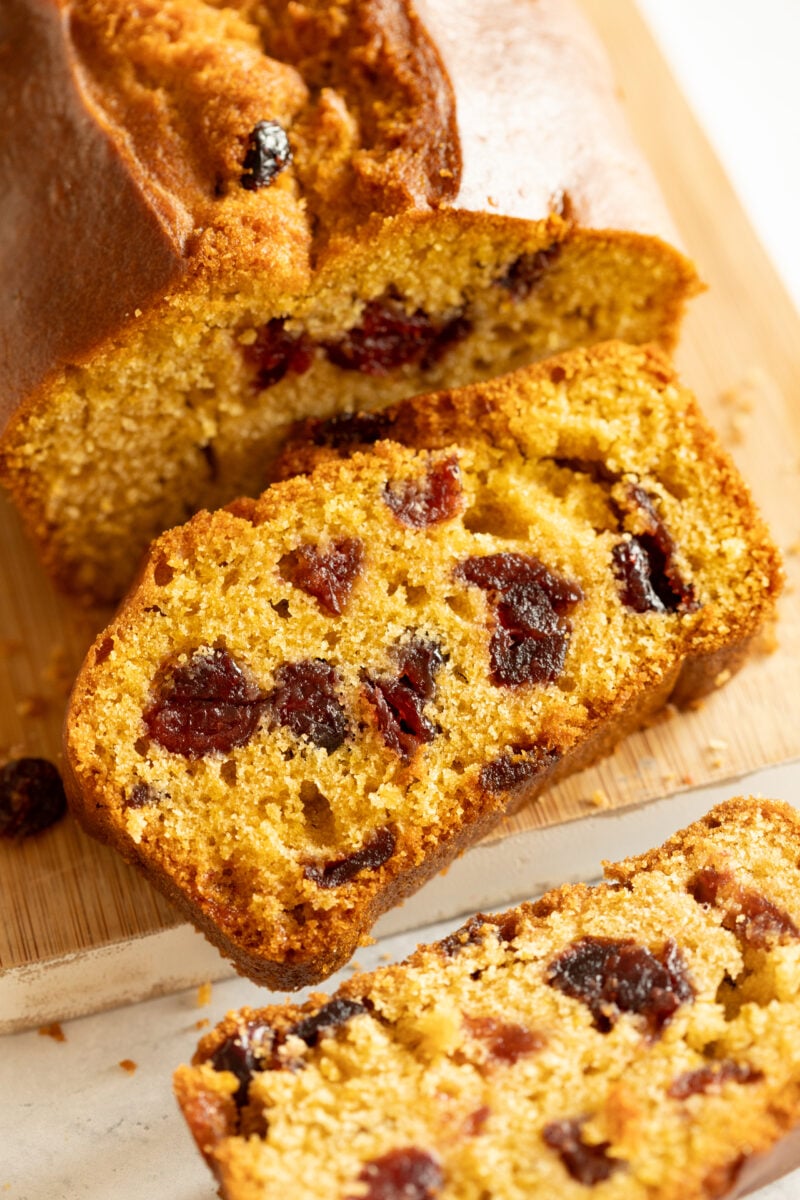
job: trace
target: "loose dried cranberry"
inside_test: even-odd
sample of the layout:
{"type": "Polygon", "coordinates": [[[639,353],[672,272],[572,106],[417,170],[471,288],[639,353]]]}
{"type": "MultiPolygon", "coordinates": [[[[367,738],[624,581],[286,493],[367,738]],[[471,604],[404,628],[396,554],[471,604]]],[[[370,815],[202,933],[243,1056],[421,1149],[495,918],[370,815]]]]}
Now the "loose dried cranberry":
{"type": "Polygon", "coordinates": [[[292,162],[292,154],[287,135],[282,126],[275,121],[260,121],[250,134],[249,147],[243,162],[244,172],[240,179],[241,186],[248,190],[256,190],[270,185],[275,177],[292,162]]]}
{"type": "Polygon", "coordinates": [[[337,616],[342,613],[349,600],[354,583],[361,570],[364,558],[363,544],[357,537],[334,541],[328,550],[322,551],[310,544],[304,544],[283,557],[280,564],[281,575],[296,587],[317,599],[322,609],[332,615],[337,616]]]}
{"type": "Polygon", "coordinates": [[[161,798],[159,792],[148,783],[136,783],[126,798],[125,803],[125,808],[139,808],[151,806],[157,804],[161,798]]]}
{"type": "Polygon", "coordinates": [[[342,745],[349,731],[345,712],[337,694],[339,679],[336,669],[324,660],[314,659],[282,664],[275,672],[276,685],[268,698],[271,708],[272,721],[276,724],[290,729],[296,736],[308,738],[314,745],[331,753],[342,745]]]}
{"type": "Polygon", "coordinates": [[[443,1186],[444,1176],[441,1167],[431,1154],[413,1147],[393,1150],[365,1164],[358,1177],[359,1182],[366,1185],[366,1191],[359,1191],[360,1200],[432,1200],[443,1186]]]}
{"type": "Polygon", "coordinates": [[[470,1034],[484,1044],[491,1058],[499,1062],[513,1064],[520,1058],[541,1049],[545,1042],[541,1034],[523,1025],[504,1021],[490,1016],[465,1018],[465,1024],[470,1034]]]}
{"type": "Polygon", "coordinates": [[[396,844],[396,834],[391,827],[382,827],[377,830],[359,851],[340,859],[323,864],[309,863],[304,868],[304,875],[323,889],[338,887],[354,878],[362,870],[376,870],[391,858],[396,844]]]}
{"type": "Polygon", "coordinates": [[[731,1060],[725,1060],[720,1063],[701,1067],[693,1071],[684,1072],[673,1081],[668,1090],[668,1096],[677,1099],[685,1099],[693,1095],[720,1091],[723,1085],[728,1082],[746,1084],[758,1082],[763,1079],[763,1072],[745,1063],[741,1063],[731,1060]]]}
{"type": "Polygon", "coordinates": [[[288,373],[303,374],[313,365],[314,345],[305,333],[291,334],[285,328],[285,321],[279,317],[271,320],[258,331],[255,342],[244,350],[245,360],[256,370],[255,380],[259,389],[265,389],[279,382],[288,373]]]}
{"type": "Polygon", "coordinates": [[[399,678],[379,677],[364,673],[364,686],[366,694],[375,710],[378,726],[388,747],[400,755],[404,762],[409,762],[420,745],[431,742],[436,735],[436,728],[423,712],[424,705],[435,694],[435,677],[445,660],[437,644],[425,639],[414,637],[394,652],[398,662],[399,678]]]}
{"type": "Polygon", "coordinates": [[[584,1142],[581,1135],[585,1119],[564,1119],[547,1124],[543,1129],[542,1138],[548,1146],[557,1151],[569,1175],[584,1186],[593,1186],[607,1179],[617,1170],[626,1165],[620,1160],[608,1156],[609,1142],[595,1144],[584,1142]]]}
{"type": "Polygon", "coordinates": [[[536,776],[545,774],[558,763],[560,756],[557,751],[543,746],[513,747],[512,752],[499,757],[483,767],[479,777],[479,784],[484,791],[494,794],[512,791],[536,776]]]}
{"type": "Polygon", "coordinates": [[[298,1037],[310,1047],[316,1046],[321,1036],[326,1035],[335,1028],[347,1023],[352,1017],[368,1011],[365,1004],[357,1000],[339,997],[328,1002],[315,1013],[299,1022],[289,1030],[289,1035],[298,1037]]]}
{"type": "Polygon", "coordinates": [[[497,624],[490,641],[491,680],[496,686],[518,686],[528,683],[550,683],[562,672],[572,627],[563,614],[582,598],[583,593],[577,584],[554,575],[536,558],[514,553],[469,558],[456,567],[456,576],[486,591],[493,606],[497,624]]]}
{"type": "Polygon", "coordinates": [[[156,699],[142,715],[151,738],[168,751],[189,758],[198,758],[215,751],[226,753],[236,746],[246,744],[252,736],[261,718],[265,701],[256,684],[247,678],[242,669],[226,649],[199,648],[193,652],[188,662],[178,667],[168,662],[161,667],[152,684],[156,699]]]}
{"type": "Polygon", "coordinates": [[[409,315],[399,299],[388,297],[370,302],[363,310],[361,324],[350,329],[340,340],[323,344],[329,360],[342,369],[353,370],[375,377],[383,376],[404,365],[417,364],[426,370],[439,359],[449,346],[463,339],[470,331],[471,325],[460,313],[447,320],[435,321],[420,309],[409,315]]]}
{"type": "Polygon", "coordinates": [[[624,604],[636,612],[690,612],[697,608],[693,586],[682,578],[675,561],[676,546],[673,539],[656,510],[651,496],[641,487],[633,486],[628,489],[627,497],[628,505],[636,508],[645,520],[645,531],[616,544],[611,552],[614,572],[621,585],[621,597],[624,604]]]}
{"type": "Polygon", "coordinates": [[[672,941],[667,941],[659,956],[632,940],[587,936],[574,943],[550,965],[547,982],[553,987],[587,1005],[594,1019],[595,1026],[602,1032],[609,1032],[623,1011],[644,1016],[651,1035],[657,1035],[682,1004],[693,999],[694,991],[680,952],[672,941]]]}
{"type": "Polygon", "coordinates": [[[452,518],[460,512],[463,504],[463,493],[460,480],[460,470],[455,456],[433,463],[422,478],[389,482],[384,486],[383,499],[399,521],[413,528],[423,528],[452,518]]]}
{"type": "Polygon", "coordinates": [[[562,251],[560,243],[555,243],[550,246],[534,252],[524,253],[512,262],[503,274],[495,282],[507,290],[515,300],[525,300],[545,276],[562,251]]]}
{"type": "Polygon", "coordinates": [[[40,758],[27,757],[8,761],[0,770],[0,837],[23,839],[45,830],[63,817],[67,806],[63,784],[57,768],[50,761],[40,758]]]}
{"type": "Polygon", "coordinates": [[[275,1031],[263,1022],[255,1021],[244,1025],[220,1044],[209,1059],[210,1063],[215,1070],[232,1072],[241,1085],[233,1097],[239,1109],[247,1103],[249,1086],[254,1073],[271,1065],[272,1052],[276,1041],[275,1031]]]}
{"type": "Polygon", "coordinates": [[[724,909],[722,925],[737,936],[744,944],[762,948],[775,940],[800,939],[800,931],[788,914],[755,889],[746,888],[736,880],[732,873],[711,867],[700,868],[686,887],[697,902],[724,909]]]}

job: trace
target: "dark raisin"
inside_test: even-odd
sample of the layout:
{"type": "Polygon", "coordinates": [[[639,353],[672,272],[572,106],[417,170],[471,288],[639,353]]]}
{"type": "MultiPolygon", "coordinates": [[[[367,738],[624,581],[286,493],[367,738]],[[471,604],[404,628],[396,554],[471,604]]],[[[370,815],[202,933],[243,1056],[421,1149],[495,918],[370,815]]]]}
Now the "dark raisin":
{"type": "Polygon", "coordinates": [[[432,463],[422,478],[390,482],[385,485],[383,497],[387,505],[400,522],[413,528],[422,528],[451,519],[460,512],[463,505],[463,495],[457,458],[452,457],[432,463]]]}
{"type": "Polygon", "coordinates": [[[326,1035],[335,1028],[347,1023],[352,1017],[368,1011],[365,1003],[352,999],[338,997],[330,1001],[312,1015],[303,1019],[290,1029],[287,1036],[296,1036],[305,1042],[310,1048],[316,1046],[321,1036],[326,1035]]]}
{"type": "Polygon", "coordinates": [[[270,185],[275,177],[292,162],[292,153],[286,133],[279,123],[270,120],[259,122],[250,134],[248,149],[243,162],[244,174],[240,177],[241,186],[248,190],[256,190],[270,185]]]}
{"type": "Polygon", "coordinates": [[[353,412],[338,414],[325,421],[317,420],[308,423],[308,437],[315,445],[339,450],[349,450],[360,445],[369,446],[388,436],[391,424],[388,415],[380,412],[353,412]]]}
{"type": "Polygon", "coordinates": [[[452,957],[459,953],[466,947],[470,945],[479,945],[483,942],[485,930],[493,927],[487,924],[486,918],[480,913],[471,918],[460,928],[444,938],[439,943],[440,948],[448,957],[452,957]]]}
{"type": "Polygon", "coordinates": [[[125,800],[125,808],[139,808],[151,806],[159,803],[161,797],[159,792],[149,784],[140,782],[133,787],[125,800]]]}
{"type": "Polygon", "coordinates": [[[593,1186],[607,1179],[617,1170],[625,1165],[621,1160],[608,1156],[610,1143],[606,1142],[595,1144],[585,1142],[582,1138],[582,1130],[585,1120],[577,1119],[564,1119],[550,1123],[544,1127],[542,1135],[545,1142],[549,1147],[557,1151],[566,1170],[573,1179],[587,1187],[593,1186]]]}
{"type": "Polygon", "coordinates": [[[323,889],[335,888],[350,881],[363,870],[376,870],[391,858],[396,844],[396,834],[391,827],[382,827],[375,831],[361,849],[343,858],[325,863],[307,863],[304,868],[304,875],[323,889]]]}
{"type": "Polygon", "coordinates": [[[543,746],[529,746],[516,749],[494,760],[483,767],[479,777],[479,784],[484,791],[494,794],[513,791],[533,778],[547,773],[559,762],[560,756],[557,751],[543,746]]]}
{"type": "Polygon", "coordinates": [[[349,600],[354,583],[362,568],[364,557],[363,543],[357,537],[335,540],[328,550],[322,551],[310,544],[302,545],[282,558],[280,568],[283,577],[301,590],[314,597],[325,612],[337,616],[342,613],[349,600]]]}
{"type": "Polygon", "coordinates": [[[545,1043],[541,1034],[523,1025],[505,1021],[489,1016],[483,1017],[465,1017],[465,1024],[470,1034],[484,1044],[491,1058],[499,1062],[513,1064],[520,1058],[541,1049],[545,1043]]]}
{"type": "Polygon", "coordinates": [[[624,604],[636,612],[690,612],[698,607],[692,585],[681,576],[675,561],[675,542],[656,511],[652,497],[640,486],[631,486],[627,493],[628,507],[635,507],[646,526],[644,531],[616,544],[612,551],[613,572],[621,585],[620,594],[624,604]]]}
{"type": "Polygon", "coordinates": [[[728,1082],[747,1084],[761,1081],[764,1077],[762,1071],[747,1064],[725,1059],[720,1063],[707,1065],[692,1071],[684,1072],[673,1081],[668,1090],[668,1095],[675,1099],[685,1099],[693,1095],[720,1091],[723,1085],[728,1082]]]}
{"type": "Polygon", "coordinates": [[[365,1185],[366,1190],[359,1189],[360,1200],[432,1200],[443,1187],[444,1176],[440,1165],[430,1153],[411,1147],[393,1150],[365,1164],[358,1177],[359,1182],[365,1185]]]}
{"type": "Polygon", "coordinates": [[[255,370],[255,382],[260,389],[265,389],[277,383],[289,373],[303,374],[312,366],[314,351],[313,344],[305,333],[293,334],[286,331],[284,319],[276,318],[271,320],[258,331],[255,343],[244,348],[244,358],[255,370]]]}
{"type": "Polygon", "coordinates": [[[247,1103],[249,1085],[254,1073],[259,1070],[267,1069],[272,1063],[272,1053],[276,1040],[275,1031],[262,1022],[255,1021],[244,1025],[221,1043],[210,1057],[210,1063],[215,1070],[232,1072],[241,1085],[234,1096],[235,1103],[241,1108],[247,1103]]]}
{"type": "Polygon", "coordinates": [[[443,664],[444,658],[437,644],[427,639],[413,637],[396,650],[399,678],[373,676],[367,672],[364,676],[365,692],[375,710],[377,723],[388,747],[400,755],[404,762],[410,761],[419,746],[431,742],[436,735],[436,728],[423,711],[425,703],[435,695],[435,676],[443,664]]]}
{"type": "Polygon", "coordinates": [[[27,757],[8,761],[0,770],[0,837],[23,839],[45,830],[62,818],[66,811],[66,798],[60,774],[54,764],[42,758],[27,757]]]}
{"type": "Polygon", "coordinates": [[[306,738],[316,746],[330,753],[342,746],[348,733],[348,725],[345,713],[337,694],[339,680],[337,670],[323,659],[314,659],[282,664],[275,672],[275,687],[268,698],[271,708],[271,719],[276,724],[290,729],[296,736],[306,738]]]}
{"type": "Polygon", "coordinates": [[[557,259],[561,251],[561,245],[556,243],[550,246],[534,252],[523,253],[508,266],[505,271],[495,282],[508,291],[515,300],[525,300],[547,274],[551,266],[557,259]]]}
{"type": "Polygon", "coordinates": [[[547,982],[553,987],[587,1005],[594,1019],[595,1026],[602,1032],[609,1032],[622,1012],[644,1016],[650,1035],[657,1035],[682,1004],[693,999],[694,991],[681,955],[673,941],[667,941],[658,956],[633,940],[587,936],[574,943],[550,964],[547,982]]]}
{"type": "Polygon", "coordinates": [[[496,686],[515,686],[553,682],[563,669],[571,631],[570,622],[562,615],[582,598],[583,593],[577,583],[557,577],[535,558],[515,553],[505,553],[467,559],[456,567],[455,576],[486,591],[493,607],[497,626],[490,640],[490,677],[496,686]]]}
{"type": "Polygon", "coordinates": [[[705,867],[697,871],[686,888],[697,902],[723,909],[722,926],[737,936],[746,946],[763,947],[773,941],[800,938],[800,931],[788,914],[755,889],[746,888],[736,880],[732,873],[711,867],[705,867]]]}
{"type": "Polygon", "coordinates": [[[408,314],[400,300],[390,296],[371,302],[364,307],[360,325],[352,328],[338,341],[325,343],[324,348],[329,360],[342,369],[353,370],[375,377],[383,376],[404,365],[414,364],[426,369],[435,363],[450,346],[464,338],[470,331],[470,323],[459,313],[446,320],[435,320],[420,310],[408,314]]]}
{"type": "Polygon", "coordinates": [[[154,701],[143,714],[144,722],[152,739],[170,752],[197,759],[214,751],[226,753],[236,746],[246,744],[253,735],[262,715],[265,701],[256,684],[250,680],[228,651],[224,649],[201,648],[194,651],[186,664],[177,666],[169,662],[161,667],[153,683],[154,701]]]}

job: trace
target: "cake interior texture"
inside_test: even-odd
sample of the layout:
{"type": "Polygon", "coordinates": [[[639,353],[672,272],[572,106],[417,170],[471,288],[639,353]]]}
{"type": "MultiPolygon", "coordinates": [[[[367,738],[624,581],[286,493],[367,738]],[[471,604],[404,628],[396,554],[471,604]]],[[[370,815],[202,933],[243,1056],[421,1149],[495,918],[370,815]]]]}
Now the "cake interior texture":
{"type": "MultiPolygon", "coordinates": [[[[672,345],[686,299],[699,287],[692,264],[667,242],[653,186],[622,134],[605,66],[557,4],[517,5],[518,20],[544,23],[530,38],[530,75],[544,72],[548,51],[565,56],[581,83],[541,104],[540,173],[520,165],[504,120],[475,134],[465,116],[482,106],[458,99],[459,83],[406,0],[294,6],[276,2],[213,4],[192,0],[79,0],[56,36],[50,75],[67,79],[53,100],[44,47],[30,40],[30,69],[49,107],[75,105],[85,175],[63,183],[73,203],[37,214],[36,264],[11,264],[19,279],[42,279],[27,316],[11,303],[10,318],[21,326],[0,397],[0,420],[10,413],[0,447],[0,470],[55,577],[78,594],[108,601],[124,593],[151,538],[197,511],[263,489],[287,428],[296,419],[382,406],[403,396],[489,377],[562,349],[612,338],[672,345]],[[174,277],[139,297],[121,265],[133,254],[129,277],[147,260],[149,237],[174,277]],[[473,186],[472,158],[493,157],[488,187],[473,186]],[[570,139],[580,129],[578,147],[561,149],[552,122],[570,139]],[[130,233],[117,211],[131,197],[130,233]],[[84,131],[88,113],[98,147],[84,131]],[[53,256],[39,251],[51,237],[53,256]]],[[[57,139],[44,129],[33,140],[46,151],[74,133],[65,126],[57,139]]],[[[489,78],[494,42],[485,36],[475,49],[489,78]]],[[[50,174],[75,169],[65,147],[50,174]]],[[[490,7],[483,1],[462,17],[468,24],[490,7]]],[[[480,96],[481,72],[473,71],[472,92],[480,96]]]]}
{"type": "Polygon", "coordinates": [[[249,974],[275,986],[294,987],[321,977],[346,960],[377,915],[492,827],[505,811],[606,750],[668,698],[689,699],[728,677],[771,608],[781,579],[777,557],[740,479],[663,357],[614,345],[572,355],[459,393],[425,399],[421,412],[444,414],[430,449],[380,442],[373,452],[330,463],[214,514],[202,513],[155,543],[138,585],[93,647],[73,693],[66,727],[73,808],[86,827],[136,861],[249,974]]]}
{"type": "Polygon", "coordinates": [[[717,1200],[758,1179],[759,1160],[800,1118],[800,906],[797,899],[800,823],[794,810],[781,802],[739,799],[720,806],[656,851],[606,867],[606,883],[566,886],[499,916],[478,916],[439,943],[422,947],[406,962],[350,979],[331,997],[319,994],[306,1003],[230,1013],[200,1044],[192,1065],[176,1072],[176,1092],[191,1130],[228,1200],[253,1200],[291,1191],[292,1196],[430,1200],[434,1198],[572,1200],[717,1200]]]}

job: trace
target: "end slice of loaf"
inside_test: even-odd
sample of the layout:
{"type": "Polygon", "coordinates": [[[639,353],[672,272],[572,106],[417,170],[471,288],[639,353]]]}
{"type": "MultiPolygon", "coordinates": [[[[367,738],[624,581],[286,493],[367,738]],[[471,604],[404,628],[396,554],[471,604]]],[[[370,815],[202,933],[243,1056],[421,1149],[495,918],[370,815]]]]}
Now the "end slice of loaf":
{"type": "Polygon", "coordinates": [[[439,943],[422,947],[406,962],[349,979],[332,997],[317,995],[304,1004],[234,1012],[202,1040],[192,1064],[176,1071],[175,1090],[190,1128],[228,1200],[250,1200],[285,1193],[302,1200],[321,1196],[432,1200],[535,1197],[539,1200],[702,1200],[739,1195],[800,1160],[797,1138],[783,1142],[784,1163],[765,1157],[800,1120],[800,818],[788,804],[741,798],[725,803],[651,853],[606,867],[607,883],[566,886],[501,915],[476,917],[439,943]]]}
{"type": "Polygon", "coordinates": [[[204,513],[155,542],[137,585],[89,654],[70,699],[66,744],[72,807],[84,826],[138,864],[245,973],[274,987],[293,988],[326,976],[348,958],[376,918],[491,829],[504,813],[603,753],[666,701],[692,699],[731,673],[773,605],[781,576],[777,556],[740,478],[666,361],[654,353],[612,345],[563,357],[484,385],[428,398],[406,431],[412,445],[385,442],[213,514],[204,513]]]}

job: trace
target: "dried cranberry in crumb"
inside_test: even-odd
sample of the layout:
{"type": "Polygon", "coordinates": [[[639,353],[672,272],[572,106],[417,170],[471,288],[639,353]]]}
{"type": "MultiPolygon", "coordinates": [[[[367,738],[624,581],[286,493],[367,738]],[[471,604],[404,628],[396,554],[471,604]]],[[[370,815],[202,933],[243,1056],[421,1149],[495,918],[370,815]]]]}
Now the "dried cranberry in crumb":
{"type": "Polygon", "coordinates": [[[29,757],[9,761],[0,770],[0,837],[24,839],[48,828],[58,821],[66,812],[66,799],[61,778],[57,769],[49,760],[29,757]]]}
{"type": "Polygon", "coordinates": [[[244,172],[240,180],[241,186],[248,190],[256,190],[270,185],[276,176],[292,162],[292,154],[287,135],[281,125],[274,121],[260,121],[250,134],[249,147],[243,162],[244,172]]]}
{"type": "Polygon", "coordinates": [[[338,887],[354,878],[361,870],[376,870],[391,858],[396,844],[396,833],[389,827],[384,827],[377,830],[359,851],[340,859],[324,863],[308,863],[304,868],[304,875],[323,889],[338,887]]]}
{"type": "Polygon", "coordinates": [[[608,1156],[609,1143],[592,1144],[582,1140],[581,1132],[585,1121],[577,1119],[565,1119],[553,1122],[544,1127],[542,1135],[545,1142],[548,1146],[557,1151],[567,1171],[573,1179],[585,1186],[593,1186],[609,1178],[613,1172],[625,1165],[622,1161],[608,1156]]]}
{"type": "Polygon", "coordinates": [[[304,544],[288,554],[281,560],[280,569],[282,576],[296,587],[314,597],[324,611],[334,616],[340,615],[348,603],[354,583],[361,570],[364,558],[363,543],[356,537],[336,540],[324,551],[310,544],[304,544]]]}
{"type": "Polygon", "coordinates": [[[420,745],[431,742],[436,735],[436,728],[423,711],[425,703],[434,697],[436,675],[445,661],[438,645],[433,641],[418,637],[413,638],[395,650],[398,667],[398,677],[375,676],[365,672],[364,683],[365,692],[375,711],[377,724],[388,747],[397,753],[404,762],[409,762],[420,745]]]}
{"type": "Polygon", "coordinates": [[[462,509],[463,495],[460,480],[460,470],[455,456],[433,463],[422,478],[390,482],[385,485],[383,499],[400,522],[413,528],[421,528],[453,518],[462,509]]]}
{"type": "Polygon", "coordinates": [[[306,738],[316,746],[331,753],[342,745],[348,733],[348,725],[344,710],[337,694],[339,679],[336,669],[321,658],[282,664],[275,672],[275,687],[269,697],[273,723],[289,728],[296,736],[306,738]]]}
{"type": "Polygon", "coordinates": [[[365,1004],[357,1000],[341,997],[337,997],[327,1003],[312,1015],[303,1019],[290,1029],[289,1034],[298,1037],[310,1047],[316,1046],[321,1036],[328,1033],[337,1027],[346,1024],[352,1017],[368,1011],[365,1004]]]}
{"type": "Polygon", "coordinates": [[[144,722],[152,739],[170,752],[189,758],[199,758],[215,751],[226,753],[234,747],[247,743],[255,731],[264,708],[264,699],[255,683],[249,679],[229,652],[224,649],[201,648],[194,651],[186,663],[178,666],[168,663],[160,669],[153,683],[154,701],[143,714],[144,722]]]}
{"type": "Polygon", "coordinates": [[[719,1091],[726,1082],[734,1082],[742,1085],[761,1081],[764,1077],[762,1071],[753,1067],[746,1063],[740,1063],[733,1060],[724,1060],[717,1063],[709,1064],[692,1071],[685,1072],[676,1077],[668,1089],[668,1095],[674,1099],[685,1099],[693,1095],[719,1091]]]}
{"type": "Polygon", "coordinates": [[[698,607],[692,584],[682,578],[675,561],[676,546],[673,539],[656,510],[653,499],[642,487],[635,485],[628,488],[625,506],[636,510],[645,523],[644,531],[616,544],[611,552],[614,572],[621,586],[620,592],[623,603],[636,612],[692,612],[698,607]]]}
{"type": "Polygon", "coordinates": [[[358,1177],[359,1182],[366,1185],[366,1191],[359,1189],[360,1200],[433,1200],[443,1186],[444,1176],[440,1165],[431,1154],[414,1147],[408,1147],[393,1150],[365,1164],[358,1177]]]}
{"type": "Polygon", "coordinates": [[[383,376],[404,365],[414,364],[426,369],[437,361],[449,346],[463,339],[470,330],[470,323],[459,313],[447,320],[435,321],[420,309],[409,314],[399,299],[388,297],[368,303],[363,311],[360,325],[351,329],[338,341],[324,344],[329,360],[342,369],[353,370],[376,377],[383,376]]]}
{"type": "Polygon", "coordinates": [[[484,1044],[490,1058],[498,1062],[513,1064],[520,1058],[539,1050],[544,1046],[545,1040],[542,1034],[518,1023],[507,1022],[490,1016],[465,1017],[464,1023],[471,1036],[484,1044]]]}
{"type": "Polygon", "coordinates": [[[694,990],[680,952],[673,941],[667,941],[658,956],[633,940],[586,936],[572,944],[550,964],[547,982],[554,988],[586,1004],[594,1019],[595,1026],[602,1032],[609,1032],[622,1012],[644,1016],[650,1035],[657,1036],[682,1004],[693,999],[694,990]]]}
{"type": "Polygon", "coordinates": [[[255,342],[244,349],[245,360],[255,369],[257,387],[265,389],[279,382],[288,373],[303,374],[313,365],[314,345],[305,333],[293,334],[286,331],[284,319],[276,318],[271,320],[258,331],[255,342]]]}
{"type": "Polygon", "coordinates": [[[742,943],[758,947],[767,946],[770,942],[791,940],[800,938],[800,933],[791,916],[756,889],[744,887],[731,872],[719,870],[713,867],[704,867],[697,871],[687,885],[687,889],[697,902],[719,908],[723,911],[722,926],[737,936],[742,943]]]}
{"type": "Polygon", "coordinates": [[[484,766],[480,772],[479,783],[483,790],[493,794],[512,791],[534,778],[548,772],[558,763],[560,756],[558,752],[550,748],[542,746],[529,746],[527,747],[511,748],[510,752],[497,758],[484,766]]]}
{"type": "Polygon", "coordinates": [[[551,266],[557,259],[561,251],[560,242],[535,252],[522,254],[510,264],[502,276],[497,279],[496,283],[506,289],[515,300],[525,300],[547,274],[551,266]]]}
{"type": "Polygon", "coordinates": [[[247,1103],[249,1084],[255,1071],[265,1069],[270,1065],[275,1038],[275,1032],[267,1025],[262,1022],[250,1022],[224,1040],[211,1056],[210,1063],[216,1071],[229,1071],[236,1077],[240,1085],[233,1098],[240,1108],[247,1103]]]}

